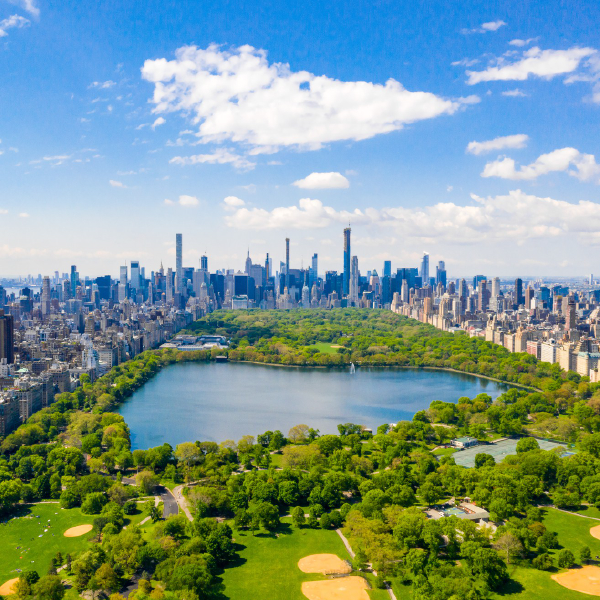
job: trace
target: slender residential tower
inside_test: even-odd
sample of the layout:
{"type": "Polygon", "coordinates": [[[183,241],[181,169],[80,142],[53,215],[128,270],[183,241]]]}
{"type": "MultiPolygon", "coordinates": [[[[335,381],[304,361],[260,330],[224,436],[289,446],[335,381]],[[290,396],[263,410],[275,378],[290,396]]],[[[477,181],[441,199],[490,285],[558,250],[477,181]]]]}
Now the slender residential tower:
{"type": "Polygon", "coordinates": [[[285,266],[286,264],[285,282],[285,286],[289,289],[290,280],[289,276],[290,266],[290,254],[289,250],[290,240],[289,238],[286,238],[286,259],[285,266]]]}
{"type": "Polygon", "coordinates": [[[183,287],[182,283],[183,279],[182,256],[182,234],[177,232],[176,237],[176,291],[181,292],[183,287]]]}
{"type": "Polygon", "coordinates": [[[350,289],[350,281],[351,259],[351,228],[349,227],[344,229],[343,236],[344,234],[344,245],[343,290],[343,295],[348,297],[350,289]]]}

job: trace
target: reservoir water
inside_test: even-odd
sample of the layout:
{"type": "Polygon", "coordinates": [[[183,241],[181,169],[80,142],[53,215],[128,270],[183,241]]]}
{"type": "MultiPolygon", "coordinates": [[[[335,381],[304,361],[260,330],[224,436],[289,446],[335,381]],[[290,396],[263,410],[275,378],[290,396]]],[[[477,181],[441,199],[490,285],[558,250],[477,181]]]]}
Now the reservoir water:
{"type": "Polygon", "coordinates": [[[168,443],[174,447],[184,441],[211,441],[238,440],[246,433],[255,436],[266,431],[279,429],[286,435],[292,426],[303,423],[320,430],[321,434],[337,433],[337,424],[350,422],[375,428],[381,424],[411,419],[415,412],[427,408],[433,400],[455,402],[462,396],[472,397],[484,392],[495,398],[507,389],[507,385],[465,374],[431,370],[380,368],[358,368],[352,376],[347,369],[285,368],[239,363],[185,363],[169,365],[133,394],[119,409],[131,429],[132,449],[144,449],[168,443]]]}

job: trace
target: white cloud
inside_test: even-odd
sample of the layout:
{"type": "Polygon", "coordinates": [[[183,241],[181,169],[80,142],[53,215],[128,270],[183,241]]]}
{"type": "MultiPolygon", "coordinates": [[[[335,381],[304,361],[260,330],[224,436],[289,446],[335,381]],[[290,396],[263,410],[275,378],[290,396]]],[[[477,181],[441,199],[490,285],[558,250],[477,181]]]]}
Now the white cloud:
{"type": "Polygon", "coordinates": [[[600,165],[596,163],[594,155],[588,154],[583,154],[576,149],[567,147],[540,156],[531,164],[518,167],[513,159],[505,157],[486,164],[481,177],[496,177],[513,180],[533,180],[540,176],[553,172],[562,172],[567,171],[569,175],[573,176],[582,181],[590,180],[600,176],[600,165]]]}
{"type": "Polygon", "coordinates": [[[180,156],[176,156],[169,161],[170,164],[186,165],[203,164],[232,164],[236,169],[243,170],[252,170],[256,165],[244,157],[237,154],[231,149],[223,148],[217,148],[213,153],[194,155],[184,157],[180,156]]]}
{"type": "Polygon", "coordinates": [[[194,115],[193,121],[198,127],[197,136],[201,142],[235,142],[249,145],[256,152],[273,152],[283,147],[297,147],[303,149],[317,149],[326,143],[343,140],[362,140],[401,129],[405,124],[454,113],[465,104],[465,100],[448,100],[427,92],[410,92],[394,79],[389,79],[384,85],[361,81],[345,82],[303,71],[294,73],[286,63],[268,63],[266,52],[247,45],[228,51],[222,50],[215,44],[206,49],[190,46],[178,48],[175,60],[158,59],[145,61],[141,76],[155,85],[153,99],[155,114],[178,111],[194,115]]]}
{"type": "Polygon", "coordinates": [[[458,61],[455,61],[450,64],[453,66],[458,66],[471,67],[480,62],[479,59],[469,59],[465,58],[458,61]]]}
{"type": "Polygon", "coordinates": [[[35,0],[8,0],[13,4],[21,7],[30,14],[36,18],[40,16],[40,11],[36,4],[35,0]]]}
{"type": "Polygon", "coordinates": [[[496,151],[509,148],[517,149],[524,148],[527,144],[529,137],[525,134],[515,134],[517,135],[503,136],[490,140],[481,142],[473,141],[469,143],[466,149],[466,152],[471,154],[478,155],[492,151],[496,151]]]}
{"type": "Polygon", "coordinates": [[[12,15],[7,18],[0,21],[0,37],[4,37],[8,35],[7,31],[13,28],[17,28],[19,29],[30,25],[30,21],[27,19],[19,15],[12,15]]]}
{"type": "Polygon", "coordinates": [[[525,81],[530,75],[547,79],[551,79],[556,76],[571,73],[577,69],[583,59],[596,53],[596,49],[574,47],[567,50],[542,50],[538,47],[533,47],[523,53],[522,58],[514,62],[508,62],[503,58],[497,59],[497,66],[491,66],[483,71],[467,71],[468,78],[467,83],[471,85],[487,81],[508,81],[512,80],[525,81]]]}
{"type": "Polygon", "coordinates": [[[0,209],[0,214],[7,214],[10,212],[6,209],[0,209]]]}
{"type": "Polygon", "coordinates": [[[501,93],[503,96],[510,97],[527,97],[528,95],[518,88],[510,90],[504,91],[501,93]]]}
{"type": "Polygon", "coordinates": [[[521,39],[514,39],[509,42],[509,46],[510,45],[518,47],[523,47],[529,44],[538,40],[537,36],[536,38],[529,38],[525,40],[521,39]]]}
{"type": "Polygon", "coordinates": [[[177,204],[184,207],[193,207],[199,205],[200,202],[197,197],[192,196],[188,195],[180,195],[178,200],[174,201],[169,199],[164,199],[164,204],[171,206],[177,204]]]}
{"type": "Polygon", "coordinates": [[[96,81],[92,82],[88,87],[88,89],[108,89],[112,87],[117,84],[112,80],[108,80],[103,82],[96,81]]]}
{"type": "Polygon", "coordinates": [[[119,181],[111,180],[109,180],[109,184],[113,187],[117,188],[126,189],[127,187],[126,185],[119,181]]]}
{"type": "Polygon", "coordinates": [[[29,218],[30,215],[26,212],[22,212],[17,215],[21,218],[29,218]]]}
{"type": "Polygon", "coordinates": [[[452,192],[453,190],[454,189],[452,185],[448,185],[446,189],[448,193],[452,192]]]}
{"type": "Polygon", "coordinates": [[[157,127],[166,123],[166,120],[162,117],[158,117],[153,123],[151,126],[151,127],[153,130],[157,127]]]}
{"type": "Polygon", "coordinates": [[[471,29],[462,29],[461,33],[465,34],[480,33],[494,32],[502,27],[507,25],[507,23],[501,20],[495,20],[497,21],[485,22],[479,27],[471,29]]]}
{"type": "Polygon", "coordinates": [[[277,229],[317,229],[339,224],[366,225],[385,231],[391,231],[402,239],[418,239],[426,243],[433,241],[460,244],[478,244],[483,242],[504,241],[509,240],[520,243],[528,239],[568,236],[574,236],[584,243],[600,244],[600,203],[585,201],[574,203],[526,194],[519,189],[505,195],[483,198],[471,194],[472,202],[465,206],[446,201],[429,206],[411,208],[397,207],[348,211],[338,211],[315,199],[302,199],[297,206],[281,207],[270,210],[255,208],[251,210],[243,207],[224,218],[229,227],[246,230],[277,229]]]}
{"type": "Polygon", "coordinates": [[[231,211],[235,210],[240,207],[245,206],[245,201],[237,197],[233,196],[229,196],[224,198],[223,203],[225,211],[231,211]]]}
{"type": "Polygon", "coordinates": [[[302,189],[316,190],[317,189],[345,189],[351,187],[348,179],[338,172],[319,173],[314,172],[303,179],[295,181],[292,185],[302,189]]]}

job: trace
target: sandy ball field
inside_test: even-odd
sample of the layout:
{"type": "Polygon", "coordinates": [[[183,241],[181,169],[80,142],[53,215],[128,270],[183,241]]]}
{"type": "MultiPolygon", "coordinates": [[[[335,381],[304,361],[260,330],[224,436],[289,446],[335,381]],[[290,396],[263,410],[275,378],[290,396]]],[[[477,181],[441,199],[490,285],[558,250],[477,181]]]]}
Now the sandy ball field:
{"type": "Polygon", "coordinates": [[[593,527],[590,529],[590,533],[594,538],[599,539],[600,539],[600,525],[593,527]]]}
{"type": "Polygon", "coordinates": [[[90,524],[86,524],[74,527],[73,527],[65,531],[64,536],[67,537],[78,537],[90,532],[94,527],[90,524]]]}
{"type": "Polygon", "coordinates": [[[1,586],[0,587],[0,595],[2,596],[6,596],[11,594],[14,593],[14,589],[15,585],[18,580],[18,578],[14,578],[7,581],[1,586]]]}
{"type": "Polygon", "coordinates": [[[302,583],[302,593],[310,600],[369,600],[369,596],[367,592],[368,586],[366,581],[362,577],[354,576],[328,580],[307,582],[302,583]]]}
{"type": "Polygon", "coordinates": [[[552,575],[551,578],[562,586],[572,590],[591,595],[600,596],[600,567],[588,565],[577,569],[572,569],[564,573],[552,575]]]}
{"type": "Polygon", "coordinates": [[[351,572],[351,567],[336,555],[332,554],[314,554],[302,558],[298,563],[299,569],[305,573],[340,574],[346,574],[351,572]]]}

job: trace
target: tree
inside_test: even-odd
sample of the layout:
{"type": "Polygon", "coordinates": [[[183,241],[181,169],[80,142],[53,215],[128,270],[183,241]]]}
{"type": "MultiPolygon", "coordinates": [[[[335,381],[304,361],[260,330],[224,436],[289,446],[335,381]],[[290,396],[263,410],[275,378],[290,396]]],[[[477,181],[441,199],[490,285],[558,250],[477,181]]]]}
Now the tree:
{"type": "Polygon", "coordinates": [[[298,528],[300,528],[304,525],[305,521],[305,517],[304,508],[298,506],[293,509],[291,513],[293,525],[298,528]]]}
{"type": "Polygon", "coordinates": [[[138,473],[135,478],[136,484],[144,495],[149,495],[153,493],[158,483],[156,476],[152,472],[148,471],[143,471],[138,473]]]}
{"type": "Polygon", "coordinates": [[[544,552],[535,557],[532,561],[532,566],[539,570],[547,571],[552,569],[554,565],[553,560],[550,554],[546,552],[544,552]]]}
{"type": "Polygon", "coordinates": [[[477,469],[487,467],[493,467],[496,463],[494,457],[488,454],[484,453],[478,453],[475,457],[475,468],[477,469]]]}
{"type": "Polygon", "coordinates": [[[507,564],[510,564],[510,560],[511,556],[519,555],[523,552],[523,547],[519,539],[510,532],[506,532],[500,536],[500,537],[493,546],[505,555],[507,564]]]}
{"type": "Polygon", "coordinates": [[[97,514],[101,512],[103,506],[107,504],[108,500],[105,494],[101,492],[94,492],[87,494],[83,502],[81,507],[81,511],[85,514],[97,514]]]}
{"type": "Polygon", "coordinates": [[[176,446],[175,455],[179,461],[183,463],[187,473],[190,468],[200,460],[201,456],[200,448],[194,443],[190,442],[185,442],[176,446]]]}
{"type": "Polygon", "coordinates": [[[587,546],[583,546],[580,550],[580,559],[582,564],[587,563],[591,560],[591,549],[587,546]]]}
{"type": "Polygon", "coordinates": [[[342,443],[339,437],[334,435],[323,435],[317,439],[315,443],[316,443],[320,450],[322,454],[326,456],[330,456],[334,451],[342,449],[342,443]]]}
{"type": "Polygon", "coordinates": [[[558,565],[560,568],[564,568],[568,569],[572,567],[575,563],[575,558],[572,552],[568,549],[564,549],[559,552],[558,558],[558,565]]]}
{"type": "Polygon", "coordinates": [[[289,430],[288,434],[288,438],[294,443],[302,443],[306,441],[309,436],[309,429],[308,425],[304,424],[300,424],[293,427],[289,430]]]}
{"type": "Polygon", "coordinates": [[[98,568],[93,578],[98,589],[113,591],[117,590],[119,586],[119,580],[113,568],[109,564],[105,563],[98,568]]]}
{"type": "Polygon", "coordinates": [[[522,454],[534,450],[539,450],[539,445],[538,441],[534,438],[530,437],[522,437],[517,443],[516,450],[517,454],[522,454]]]}
{"type": "Polygon", "coordinates": [[[320,527],[323,529],[329,529],[331,525],[331,519],[328,513],[325,513],[321,515],[320,522],[320,527]]]}
{"type": "Polygon", "coordinates": [[[33,595],[36,600],[62,600],[65,593],[65,589],[61,581],[60,577],[55,574],[49,574],[39,579],[39,581],[33,585],[33,595]]]}

